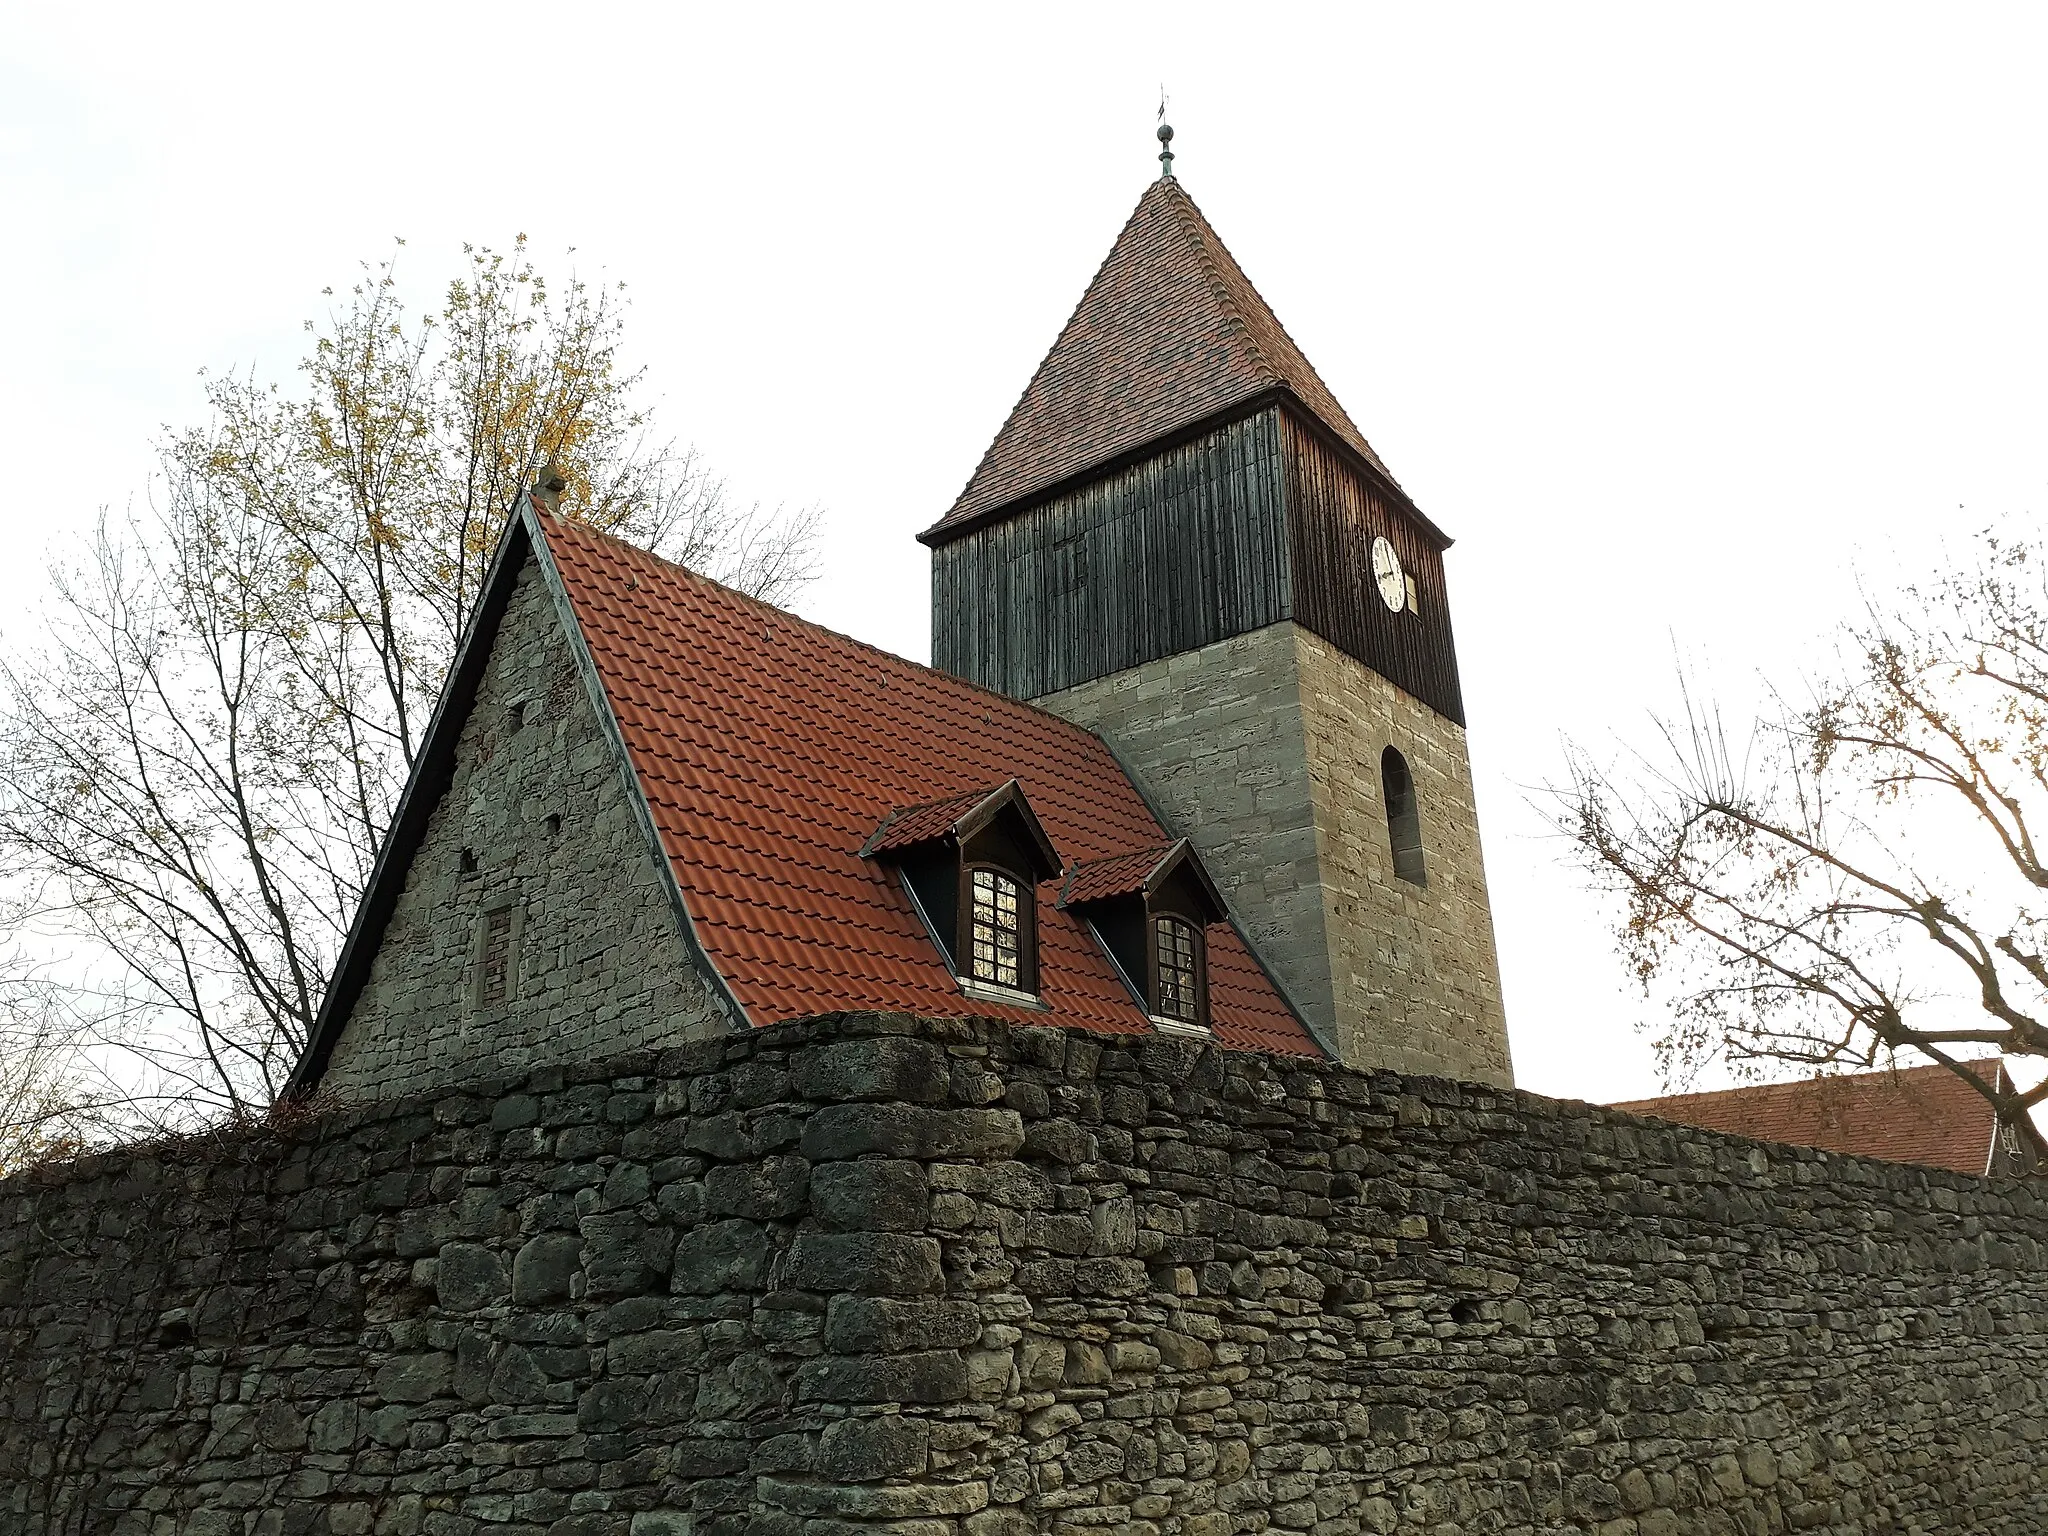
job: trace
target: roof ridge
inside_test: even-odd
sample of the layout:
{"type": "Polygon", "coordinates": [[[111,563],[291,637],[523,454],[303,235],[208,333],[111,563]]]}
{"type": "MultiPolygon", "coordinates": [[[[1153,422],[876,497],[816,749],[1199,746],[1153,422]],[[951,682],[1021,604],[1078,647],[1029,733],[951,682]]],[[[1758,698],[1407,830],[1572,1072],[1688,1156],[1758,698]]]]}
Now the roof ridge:
{"type": "Polygon", "coordinates": [[[1286,386],[1286,381],[1266,355],[1239,304],[1231,294],[1210,244],[1221,250],[1224,257],[1235,266],[1261,304],[1266,303],[1203,216],[1191,196],[1174,179],[1173,186],[1178,221],[1187,244],[1209,278],[1212,295],[1232,325],[1233,332],[1250,355],[1254,372],[1263,376],[1267,387],[1286,386]]]}
{"type": "Polygon", "coordinates": [[[1062,728],[1103,741],[1102,735],[1038,705],[902,655],[794,613],[587,522],[544,512],[538,514],[545,532],[547,519],[551,518],[670,568],[686,577],[724,593],[766,613],[901,666],[923,673],[974,695],[996,700],[1009,707],[1024,709],[1062,728]]]}
{"type": "MultiPolygon", "coordinates": [[[[1182,201],[1187,211],[1200,226],[1205,237],[1224,258],[1280,334],[1341,419],[1342,424],[1349,426],[1367,446],[1381,473],[1399,489],[1398,485],[1370,445],[1304,349],[1285,324],[1189,194],[1182,191],[1182,201]]],[[[1321,407],[1305,399],[1275,366],[1267,363],[1274,382],[1295,394],[1305,408],[1319,417],[1323,414],[1321,407]]],[[[1266,354],[1254,335],[1247,338],[1258,358],[1264,363],[1266,354]]],[[[1204,259],[1213,262],[1213,255],[1204,250],[1204,259]]],[[[1332,430],[1337,430],[1340,423],[1327,423],[1332,430]]]]}

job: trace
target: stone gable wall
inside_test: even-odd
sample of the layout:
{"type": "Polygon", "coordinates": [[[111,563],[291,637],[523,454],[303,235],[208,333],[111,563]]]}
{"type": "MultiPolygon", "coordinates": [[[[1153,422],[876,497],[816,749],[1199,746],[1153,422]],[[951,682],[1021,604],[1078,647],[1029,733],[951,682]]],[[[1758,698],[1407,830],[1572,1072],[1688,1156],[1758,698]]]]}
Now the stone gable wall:
{"type": "Polygon", "coordinates": [[[112,1156],[0,1184],[0,1533],[622,1536],[1358,1536],[1368,1533],[2026,1533],[2048,1529],[2048,1190],[1760,1144],[1527,1095],[1134,1038],[870,1015],[833,1018],[329,1115],[290,1131],[112,1156]]]}
{"type": "Polygon", "coordinates": [[[725,1017],[685,947],[612,745],[593,709],[539,570],[530,555],[519,573],[471,712],[460,731],[452,780],[430,819],[365,986],[338,1040],[321,1087],[343,1097],[400,1097],[552,1062],[593,1059],[724,1029],[725,1017]],[[516,907],[515,982],[508,1002],[484,1007],[477,994],[478,924],[488,908],[516,907]]]}

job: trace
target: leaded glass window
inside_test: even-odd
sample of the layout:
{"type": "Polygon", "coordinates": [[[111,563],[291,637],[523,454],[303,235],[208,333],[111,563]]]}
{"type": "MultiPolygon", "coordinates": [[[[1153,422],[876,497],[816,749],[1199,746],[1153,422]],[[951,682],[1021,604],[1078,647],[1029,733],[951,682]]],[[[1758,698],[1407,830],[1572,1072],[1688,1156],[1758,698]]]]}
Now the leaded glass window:
{"type": "Polygon", "coordinates": [[[1019,882],[997,870],[979,869],[971,871],[970,975],[975,979],[1013,988],[1023,987],[1023,895],[1019,882]]]}
{"type": "Polygon", "coordinates": [[[1200,1024],[1199,934],[1191,924],[1173,917],[1159,917],[1154,924],[1157,983],[1157,1012],[1159,1016],[1191,1024],[1200,1024]]]}

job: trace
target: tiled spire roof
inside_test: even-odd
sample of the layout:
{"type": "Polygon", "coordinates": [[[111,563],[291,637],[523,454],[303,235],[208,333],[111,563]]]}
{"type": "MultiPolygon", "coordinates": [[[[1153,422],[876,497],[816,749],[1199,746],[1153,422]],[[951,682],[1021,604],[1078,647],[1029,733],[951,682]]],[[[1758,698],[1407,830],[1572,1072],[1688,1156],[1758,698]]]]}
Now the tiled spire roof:
{"type": "Polygon", "coordinates": [[[921,537],[938,541],[980,517],[1084,470],[1276,389],[1285,390],[1392,483],[1385,467],[1176,179],[1163,176],[1148,188],[1074,312],[950,512],[921,537]]]}

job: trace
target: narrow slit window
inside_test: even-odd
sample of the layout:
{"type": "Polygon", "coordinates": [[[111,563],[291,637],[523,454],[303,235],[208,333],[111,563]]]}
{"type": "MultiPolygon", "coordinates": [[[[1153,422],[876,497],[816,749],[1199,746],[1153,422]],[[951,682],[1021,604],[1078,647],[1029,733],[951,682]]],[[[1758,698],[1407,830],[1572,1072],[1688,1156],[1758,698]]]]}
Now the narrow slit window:
{"type": "Polygon", "coordinates": [[[1381,761],[1384,802],[1395,874],[1398,878],[1417,885],[1426,885],[1423,851],[1417,801],[1411,772],[1404,756],[1390,745],[1383,752],[1381,761]]]}
{"type": "Polygon", "coordinates": [[[1019,882],[998,871],[978,868],[971,873],[970,974],[974,979],[1019,989],[1023,985],[1022,894],[1019,882]]]}
{"type": "Polygon", "coordinates": [[[479,998],[486,1007],[501,1004],[507,1000],[511,988],[514,912],[508,907],[486,913],[482,953],[479,998]]]}
{"type": "Polygon", "coordinates": [[[1173,917],[1160,917],[1154,922],[1155,955],[1157,982],[1156,1012],[1159,1016],[1193,1025],[1201,1024],[1200,936],[1191,923],[1173,917]]]}

